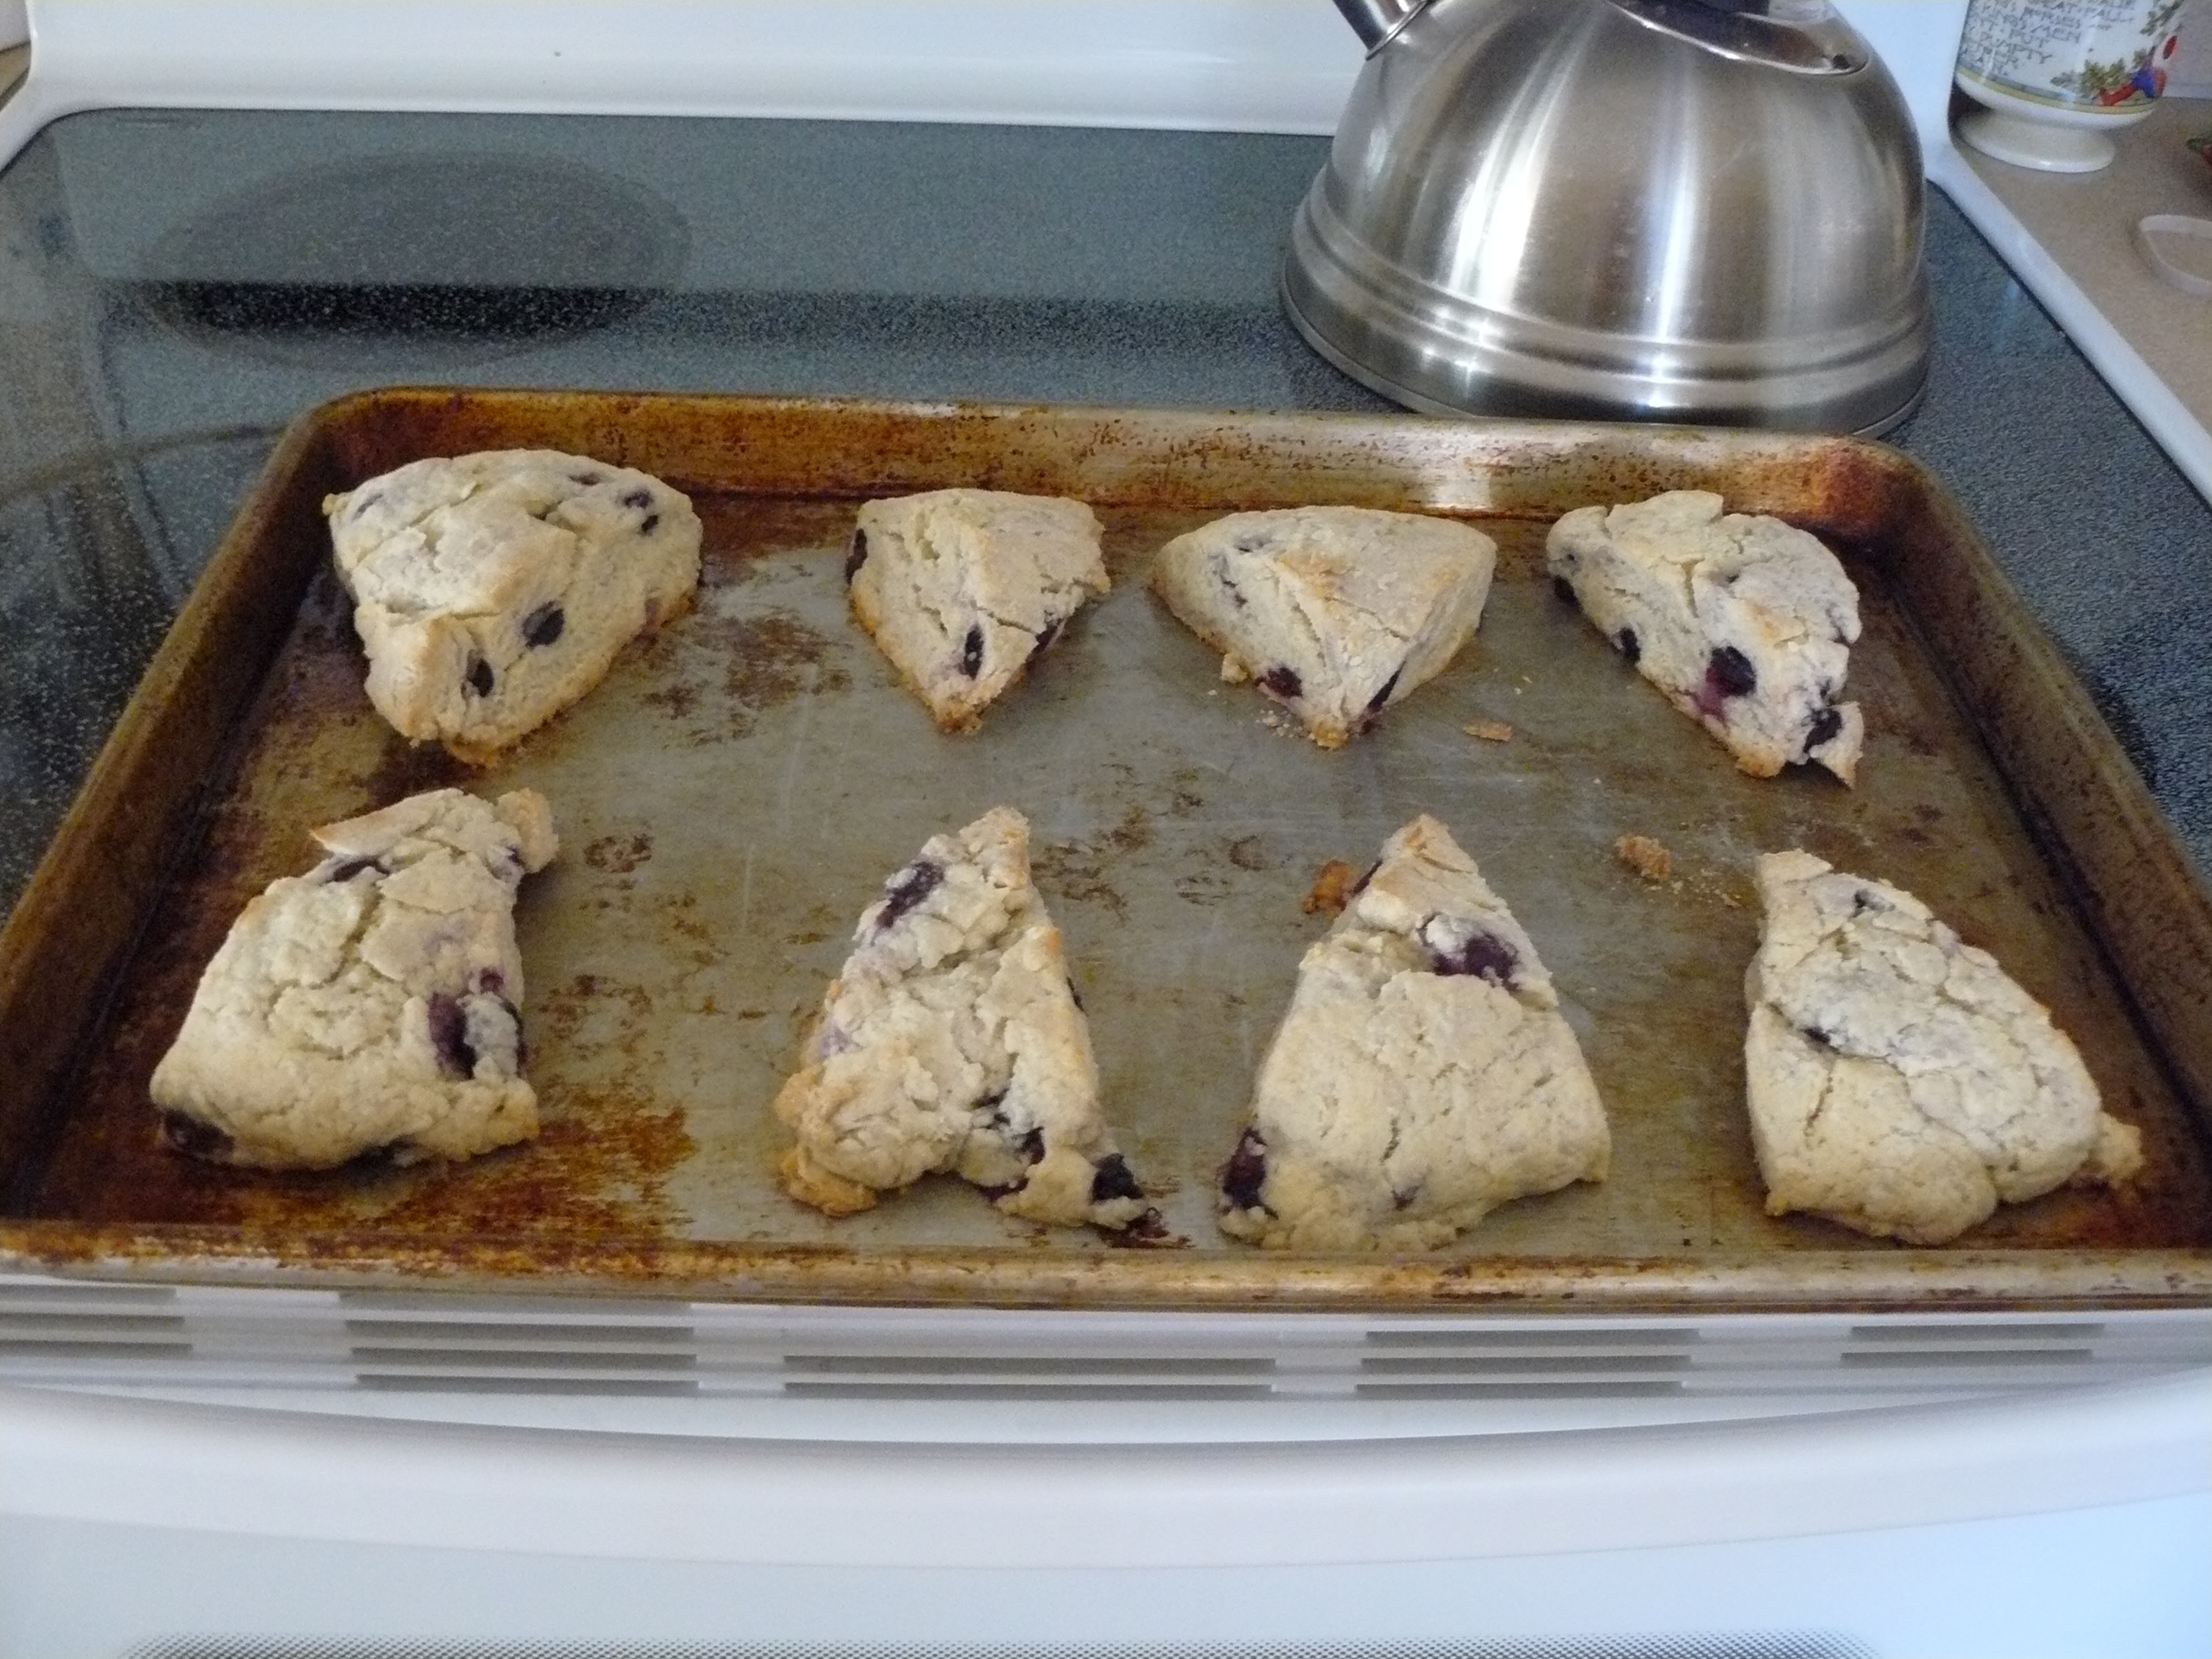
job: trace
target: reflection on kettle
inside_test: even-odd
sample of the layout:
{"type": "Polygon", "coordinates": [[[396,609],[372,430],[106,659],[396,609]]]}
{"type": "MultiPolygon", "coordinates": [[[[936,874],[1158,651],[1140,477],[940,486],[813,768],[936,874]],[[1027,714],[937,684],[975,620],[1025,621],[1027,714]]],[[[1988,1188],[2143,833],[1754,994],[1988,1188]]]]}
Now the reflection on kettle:
{"type": "Polygon", "coordinates": [[[1297,215],[1283,278],[1290,318],[1322,355],[1385,396],[1427,412],[1636,419],[1879,433],[1911,412],[1924,380],[1930,331],[1922,253],[1925,188],[1917,139],[1898,86],[1861,37],[1823,0],[1336,0],[1370,50],[1323,169],[1297,215]]]}

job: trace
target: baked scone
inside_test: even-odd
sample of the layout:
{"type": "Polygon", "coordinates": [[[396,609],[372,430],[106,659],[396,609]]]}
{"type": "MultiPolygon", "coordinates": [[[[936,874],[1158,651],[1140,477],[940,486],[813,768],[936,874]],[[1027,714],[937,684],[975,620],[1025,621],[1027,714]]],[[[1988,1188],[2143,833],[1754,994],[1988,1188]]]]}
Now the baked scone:
{"type": "Polygon", "coordinates": [[[1865,723],[1856,704],[1837,701],[1848,672],[1849,647],[1860,635],[1856,590],[1833,554],[1815,538],[1771,517],[1723,513],[1721,495],[1685,489],[1628,506],[1582,507],[1560,517],[1547,535],[1547,564],[1555,584],[1671,702],[1723,742],[1746,773],[1771,777],[1788,763],[1815,762],[1850,785],[1863,749],[1865,723]]]}
{"type": "Polygon", "coordinates": [[[402,1164],[434,1158],[459,1159],[537,1135],[536,1095],[522,1076],[524,979],[511,916],[520,880],[551,860],[557,844],[545,799],[525,789],[492,802],[447,788],[408,798],[376,811],[313,830],[327,856],[307,875],[280,878],[247,904],[203,975],[178,1037],[154,1073],[149,1091],[173,1147],[224,1164],[268,1168],[325,1169],[377,1151],[402,1164]]]}
{"type": "Polygon", "coordinates": [[[1424,815],[1397,832],[1329,933],[1304,953],[1292,1000],[1258,1073],[1250,1122],[1221,1175],[1218,1218],[1224,1232],[1273,1248],[1307,1250],[1421,1249],[1443,1245],[1504,1201],[1606,1176],[1611,1139],[1601,1099],[1530,939],[1442,824],[1424,815]]]}
{"type": "Polygon", "coordinates": [[[1149,1208],[1100,1111],[1097,1066],[1055,927],[1030,877],[1027,820],[1002,805],[956,833],[933,836],[860,918],[853,951],[827,994],[797,1072],[781,1089],[773,1109],[797,1138],[778,1167],[789,1194],[833,1215],[854,1214],[929,1173],[952,1172],[985,1190],[1004,1212],[1038,1222],[1123,1228],[1149,1208]]]}
{"type": "Polygon", "coordinates": [[[1109,590],[1101,550],[1102,526],[1089,507],[1074,500],[970,489],[951,489],[866,503],[860,507],[845,568],[854,614],[944,731],[972,730],[984,708],[1017,681],[1086,600],[1109,590]]]}
{"type": "Polygon", "coordinates": [[[1757,872],[1764,909],[1761,944],[1747,975],[1748,1102],[1754,1150],[1767,1188],[1769,1214],[1808,1210],[1862,1231],[1924,1245],[1947,1243],[1990,1215],[1998,1203],[2029,1200],[2069,1182],[2122,1181],[2141,1165],[2140,1132],[2100,1110],[2097,1089],[2070,1042],[1984,951],[1967,945],[1908,892],[1838,872],[1811,854],[1792,851],[1763,856],[1757,872]]]}
{"type": "Polygon", "coordinates": [[[1368,727],[1384,708],[1442,671],[1476,629],[1495,570],[1496,544],[1482,532],[1452,520],[1351,507],[1310,507],[1231,514],[1175,538],[1160,550],[1152,564],[1152,584],[1180,620],[1224,655],[1224,680],[1256,680],[1263,691],[1294,711],[1316,744],[1334,749],[1368,727]]]}
{"type": "Polygon", "coordinates": [[[514,450],[418,460],[325,500],[338,577],[355,602],[355,623],[368,658],[367,694],[393,728],[416,741],[439,741],[460,759],[480,764],[581,697],[600,681],[625,643],[684,611],[700,578],[701,525],[687,497],[644,472],[552,451],[514,450]]]}

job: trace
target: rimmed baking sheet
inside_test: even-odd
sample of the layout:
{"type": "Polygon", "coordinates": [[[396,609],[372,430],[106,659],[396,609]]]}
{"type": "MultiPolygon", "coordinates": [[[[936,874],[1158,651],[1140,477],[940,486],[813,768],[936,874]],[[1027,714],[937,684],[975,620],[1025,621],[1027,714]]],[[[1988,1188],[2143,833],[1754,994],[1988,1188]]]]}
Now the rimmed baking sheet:
{"type": "Polygon", "coordinates": [[[360,395],[307,416],[279,450],[0,945],[0,1034],[30,1068],[1,1102],[13,1185],[0,1261],[299,1282],[461,1283],[758,1297],[1186,1305],[1274,1302],[1401,1306],[1451,1300],[1976,1305],[2212,1295],[2212,1183],[2201,1124],[2212,973],[2205,895],[2118,750],[1942,492],[1895,451],[1832,438],[1387,418],[400,391],[360,395]],[[266,881],[312,863],[305,828],[445,782],[545,793],[564,848],[519,906],[541,1141],[458,1166],[282,1176],[208,1168],[158,1146],[144,1084],[230,918],[266,881]],[[1607,1103],[1616,1145],[1611,1180],[1509,1206],[1433,1256],[1291,1260],[1231,1244],[1212,1227],[1211,1188],[1304,948],[1326,925],[1301,902],[1327,860],[1362,864],[1417,811],[1449,823],[1539,943],[1607,1103]],[[2145,1129],[2150,1167],[2130,1192],[2067,1191],[2000,1212],[1949,1250],[1905,1250],[1809,1218],[1766,1218],[1742,1112],[1741,975],[1757,936],[1752,860],[1790,845],[1915,891],[2054,1009],[2117,1112],[2145,1129]],[[1180,1247],[1146,1249],[1010,1220],[951,1179],[929,1181],[863,1216],[830,1222],[776,1190],[771,1098],[861,908],[926,837],[1004,801],[1030,815],[1038,882],[1064,931],[1123,1145],[1180,1247]],[[315,508],[322,494],[418,455],[544,444],[647,468],[695,495],[706,525],[706,580],[693,614],[627,653],[592,696],[482,773],[404,744],[374,715],[315,508]],[[1863,592],[1851,684],[1870,730],[1857,790],[1809,769],[1753,781],[1642,682],[1541,577],[1541,531],[1565,507],[1689,484],[1807,525],[1837,544],[1863,592]],[[1166,613],[1142,583],[1146,558],[1165,538],[1226,509],[1340,500],[1465,514],[1500,540],[1499,576],[1476,641],[1452,667],[1342,751],[1316,750],[1166,613]],[[969,737],[941,735],[848,616],[840,570],[857,498],[956,483],[1074,494],[1100,511],[1115,587],[969,737]],[[56,981],[112,963],[112,994],[73,1027],[56,981]],[[1666,844],[1674,874],[1647,883],[1613,854],[1626,833],[1666,844]]]}

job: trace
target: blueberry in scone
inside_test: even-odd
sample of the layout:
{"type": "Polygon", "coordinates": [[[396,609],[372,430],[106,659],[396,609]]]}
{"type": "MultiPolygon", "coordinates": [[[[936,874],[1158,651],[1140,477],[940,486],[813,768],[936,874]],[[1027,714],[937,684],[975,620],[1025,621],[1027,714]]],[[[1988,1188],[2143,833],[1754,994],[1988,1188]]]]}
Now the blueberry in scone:
{"type": "Polygon", "coordinates": [[[1925,1245],[1947,1243],[1990,1215],[1998,1203],[2030,1200],[2063,1184],[2123,1181],[2141,1165],[2140,1131],[2100,1111],[2098,1090],[2072,1044],[2041,1006],[1984,951],[1965,944],[1909,892],[1839,872],[1807,852],[1766,854],[1757,869],[1764,912],[1760,946],[1747,974],[1747,1072],[1752,1136],[1771,1215],[1808,1210],[1862,1231],[1925,1245]]]}
{"type": "Polygon", "coordinates": [[[1721,495],[1685,489],[1626,506],[1581,507],[1559,518],[1547,537],[1547,564],[1556,586],[1672,703],[1724,744],[1745,773],[1771,777],[1788,763],[1813,762],[1850,784],[1863,749],[1865,724],[1856,703],[1838,702],[1860,628],[1856,590],[1834,555],[1815,538],[1775,518],[1723,513],[1721,495]]]}
{"type": "Polygon", "coordinates": [[[1152,584],[1177,617],[1224,656],[1222,678],[1235,682],[1250,680],[1296,714],[1316,744],[1334,749],[1371,726],[1383,709],[1441,672],[1476,629],[1495,569],[1496,547],[1489,538],[1463,523],[1422,515],[1349,507],[1308,507],[1231,514],[1173,539],[1159,550],[1152,565],[1152,584]]]}
{"type": "Polygon", "coordinates": [[[552,860],[557,845],[544,799],[525,789],[490,802],[448,788],[410,797],[376,811],[313,830],[326,856],[307,875],[280,878],[247,904],[203,975],[179,1036],[154,1073],[149,1091],[172,1146],[220,1163],[264,1168],[325,1169],[374,1151],[398,1163],[468,1157],[537,1135],[536,1094],[522,1075],[524,978],[511,916],[519,882],[552,860]]]}
{"type": "Polygon", "coordinates": [[[973,489],[951,489],[863,504],[844,566],[854,614],[905,682],[927,706],[936,724],[946,732],[973,729],[985,708],[1014,684],[1087,599],[1109,591],[1101,550],[1102,526],[1091,508],[1079,501],[973,489]]]}
{"type": "Polygon", "coordinates": [[[1224,1232],[1267,1247],[1303,1250],[1425,1249],[1445,1244],[1503,1202],[1606,1176],[1611,1137],[1599,1095],[1532,941],[1442,824],[1424,815],[1397,832],[1328,935],[1304,953],[1292,1000],[1258,1073],[1249,1122],[1220,1175],[1218,1218],[1224,1232]]]}
{"type": "Polygon", "coordinates": [[[1038,1222],[1123,1228],[1149,1208],[1103,1116],[1087,1024],[1073,994],[1059,933],[1030,876],[1027,820],[1002,805],[957,832],[933,836],[861,916],[849,954],[805,1042],[802,1066],[781,1089],[773,1108],[796,1138],[778,1167],[789,1194],[835,1216],[857,1212],[929,1173],[952,1172],[984,1190],[1006,1212],[1038,1222]]]}
{"type": "Polygon", "coordinates": [[[559,452],[517,449],[416,461],[325,501],[338,577],[355,602],[355,622],[368,657],[367,694],[393,728],[416,741],[439,741],[459,758],[480,764],[589,692],[631,638],[682,613],[700,578],[701,526],[688,497],[647,473],[559,452]]]}

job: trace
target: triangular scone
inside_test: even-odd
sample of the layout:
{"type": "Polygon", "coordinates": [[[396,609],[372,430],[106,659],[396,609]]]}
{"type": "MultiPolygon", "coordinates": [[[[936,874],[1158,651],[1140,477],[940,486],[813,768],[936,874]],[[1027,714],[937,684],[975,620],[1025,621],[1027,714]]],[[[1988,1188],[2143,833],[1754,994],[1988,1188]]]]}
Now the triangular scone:
{"type": "Polygon", "coordinates": [[[1722,741],[1747,774],[1771,777],[1787,763],[1816,762],[1850,785],[1863,746],[1864,721],[1856,704],[1837,702],[1848,672],[1849,647],[1861,634],[1856,589],[1834,555],[1815,538],[1775,518],[1723,513],[1723,497],[1706,491],[1674,491],[1631,506],[1582,507],[1561,517],[1547,535],[1547,562],[1555,584],[1673,704],[1722,741]]]}
{"type": "Polygon", "coordinates": [[[1027,820],[1000,806],[957,833],[933,836],[860,919],[854,950],[827,994],[799,1070],[776,1096],[775,1111],[797,1138],[778,1168],[787,1193],[835,1216],[856,1212],[929,1173],[952,1172],[984,1189],[1006,1212],[1039,1222],[1122,1228],[1149,1207],[1100,1113],[1097,1066],[1055,927],[1030,878],[1027,820]]]}
{"type": "Polygon", "coordinates": [[[460,1158],[537,1135],[536,1095],[521,1074],[523,975],[511,915],[520,880],[551,860],[557,846],[545,800],[532,790],[505,794],[494,803],[446,788],[313,831],[328,856],[307,875],[279,879],[247,904],[203,975],[179,1036],[154,1073],[149,1090],[171,1146],[215,1161],[255,1167],[325,1169],[375,1151],[401,1164],[432,1158],[460,1158]]]}
{"type": "Polygon", "coordinates": [[[1152,584],[1178,617],[1224,656],[1222,677],[1231,681],[1252,680],[1297,714],[1316,744],[1334,749],[1370,726],[1382,709],[1443,670],[1476,629],[1495,569],[1496,547],[1489,538],[1463,523],[1427,516],[1349,507],[1310,507],[1231,514],[1176,538],[1160,550],[1152,565],[1152,584]]]}
{"type": "Polygon", "coordinates": [[[2140,1132],[2100,1110],[2098,1091],[2070,1042],[1985,951],[1967,945],[1908,892],[1838,872],[1813,854],[1794,851],[1763,856],[1757,872],[1765,911],[1760,946],[1747,974],[1747,1073],[1752,1134],[1771,1215],[1808,1210],[1864,1232],[1922,1244],[1944,1243],[1990,1215],[1998,1203],[2030,1200],[2065,1183],[2124,1180],[2141,1165],[2140,1132]]]}
{"type": "Polygon", "coordinates": [[[1310,1250],[1430,1249],[1444,1244],[1504,1201],[1606,1176],[1611,1144],[1603,1105],[1530,939],[1441,824],[1425,815],[1397,832],[1329,933],[1304,953],[1293,999],[1258,1073],[1250,1124],[1221,1175],[1218,1221],[1225,1232],[1273,1248],[1310,1250]]]}
{"type": "Polygon", "coordinates": [[[1090,507],[1078,501],[972,489],[951,489],[863,504],[845,567],[854,614],[944,731],[972,730],[984,708],[1017,681],[1086,600],[1109,590],[1101,550],[1102,526],[1090,507]]]}
{"type": "Polygon", "coordinates": [[[338,577],[356,602],[355,622],[368,657],[368,694],[379,712],[406,738],[441,743],[459,758],[481,764],[595,687],[629,639],[682,613],[700,577],[701,525],[685,495],[642,472],[555,451],[501,451],[416,461],[325,500],[338,577]]]}

